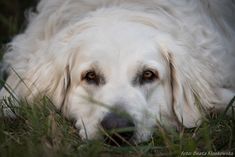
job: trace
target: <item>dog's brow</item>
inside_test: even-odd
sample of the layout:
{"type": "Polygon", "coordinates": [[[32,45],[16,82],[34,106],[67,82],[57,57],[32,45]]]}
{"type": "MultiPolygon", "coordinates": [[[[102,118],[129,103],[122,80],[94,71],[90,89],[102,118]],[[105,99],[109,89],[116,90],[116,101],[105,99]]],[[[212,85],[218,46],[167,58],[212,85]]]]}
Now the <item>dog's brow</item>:
{"type": "Polygon", "coordinates": [[[101,72],[101,69],[99,64],[96,60],[95,62],[91,63],[89,68],[98,72],[101,72]]]}

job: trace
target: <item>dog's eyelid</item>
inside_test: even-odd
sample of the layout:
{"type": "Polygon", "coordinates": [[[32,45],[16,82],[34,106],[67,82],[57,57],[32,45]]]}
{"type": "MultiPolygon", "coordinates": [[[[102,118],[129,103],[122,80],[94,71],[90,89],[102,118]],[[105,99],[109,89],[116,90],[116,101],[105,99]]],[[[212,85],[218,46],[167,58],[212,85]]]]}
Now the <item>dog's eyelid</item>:
{"type": "Polygon", "coordinates": [[[158,80],[159,80],[159,74],[158,70],[151,68],[144,67],[141,71],[138,72],[134,80],[133,79],[133,84],[138,85],[144,85],[150,83],[152,83],[158,80]]]}
{"type": "Polygon", "coordinates": [[[151,83],[158,79],[159,79],[159,75],[157,70],[151,69],[150,68],[148,69],[143,70],[141,75],[140,76],[139,83],[142,85],[147,83],[151,83]]]}
{"type": "Polygon", "coordinates": [[[147,74],[152,73],[156,76],[155,77],[159,78],[159,74],[158,70],[151,68],[147,68],[143,70],[143,74],[145,73],[149,73],[147,74]]]}
{"type": "Polygon", "coordinates": [[[88,70],[82,73],[81,75],[81,79],[82,81],[86,81],[86,83],[91,84],[98,86],[101,84],[104,84],[105,83],[103,75],[98,72],[97,72],[93,69],[89,70],[88,70]]]}

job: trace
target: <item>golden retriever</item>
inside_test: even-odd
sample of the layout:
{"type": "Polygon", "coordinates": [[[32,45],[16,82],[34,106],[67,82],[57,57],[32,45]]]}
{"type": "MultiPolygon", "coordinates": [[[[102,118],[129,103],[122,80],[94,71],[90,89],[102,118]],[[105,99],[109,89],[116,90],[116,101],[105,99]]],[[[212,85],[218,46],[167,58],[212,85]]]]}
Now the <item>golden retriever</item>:
{"type": "MultiPolygon", "coordinates": [[[[14,94],[10,94],[4,87],[1,91],[0,97],[10,96],[31,101],[43,95],[50,97],[56,107],[67,117],[76,121],[75,125],[79,131],[79,135],[85,139],[93,139],[100,138],[100,129],[109,130],[130,127],[135,129],[129,132],[119,133],[128,141],[140,142],[148,140],[151,136],[155,127],[159,125],[170,127],[178,127],[182,125],[189,128],[200,125],[202,118],[206,112],[223,110],[235,94],[235,9],[235,4],[233,0],[153,0],[41,0],[37,7],[37,12],[30,14],[28,27],[23,33],[16,36],[10,44],[4,58],[4,64],[9,65],[9,76],[6,82],[14,94]],[[125,113],[126,116],[120,116],[119,112],[125,113]],[[117,114],[114,110],[118,110],[117,114]]],[[[4,108],[4,114],[9,116],[13,115],[8,108],[4,108]]]]}

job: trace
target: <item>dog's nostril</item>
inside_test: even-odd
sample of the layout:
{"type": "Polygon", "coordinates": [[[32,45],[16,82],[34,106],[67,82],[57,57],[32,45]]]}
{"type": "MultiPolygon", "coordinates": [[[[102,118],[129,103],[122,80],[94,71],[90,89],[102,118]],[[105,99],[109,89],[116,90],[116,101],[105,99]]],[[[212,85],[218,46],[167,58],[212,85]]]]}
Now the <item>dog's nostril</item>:
{"type": "Polygon", "coordinates": [[[105,116],[103,120],[101,121],[101,125],[103,128],[108,134],[108,135],[109,136],[105,135],[105,142],[112,145],[117,145],[117,144],[121,145],[126,143],[126,141],[130,141],[130,140],[134,134],[134,128],[135,126],[131,118],[125,114],[125,115],[113,113],[109,113],[109,114],[105,116]]]}

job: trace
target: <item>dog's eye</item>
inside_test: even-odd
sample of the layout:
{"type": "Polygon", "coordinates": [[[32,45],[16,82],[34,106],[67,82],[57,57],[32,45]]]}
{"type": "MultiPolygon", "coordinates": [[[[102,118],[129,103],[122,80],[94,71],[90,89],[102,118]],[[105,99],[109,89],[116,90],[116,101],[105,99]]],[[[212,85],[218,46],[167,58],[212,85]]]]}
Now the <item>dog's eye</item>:
{"type": "Polygon", "coordinates": [[[82,80],[84,80],[89,84],[94,84],[99,85],[100,83],[100,79],[99,75],[97,75],[95,71],[89,71],[87,72],[83,75],[82,80]]]}
{"type": "Polygon", "coordinates": [[[95,77],[97,77],[95,72],[88,72],[86,75],[86,79],[89,80],[93,80],[97,78],[95,77]]]}
{"type": "Polygon", "coordinates": [[[156,73],[150,70],[145,70],[145,72],[144,70],[140,79],[140,84],[149,83],[150,83],[157,79],[158,77],[156,73]]]}

